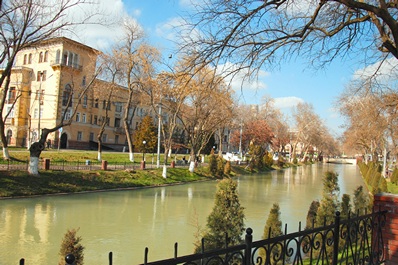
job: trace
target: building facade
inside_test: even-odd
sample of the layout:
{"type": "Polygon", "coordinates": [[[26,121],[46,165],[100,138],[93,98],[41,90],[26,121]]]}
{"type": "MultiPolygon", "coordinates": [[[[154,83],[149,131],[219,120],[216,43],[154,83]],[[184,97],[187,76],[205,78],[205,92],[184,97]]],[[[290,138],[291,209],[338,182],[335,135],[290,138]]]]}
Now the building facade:
{"type": "MultiPolygon", "coordinates": [[[[97,149],[97,136],[104,120],[106,124],[102,136],[102,142],[104,146],[116,150],[123,150],[126,146],[126,138],[122,122],[125,110],[128,93],[126,88],[119,86],[110,88],[112,84],[95,78],[96,65],[98,56],[100,52],[88,46],[64,37],[45,40],[34,47],[22,50],[16,57],[15,66],[12,71],[11,80],[5,106],[4,116],[8,115],[5,121],[7,139],[9,146],[27,147],[33,142],[37,141],[42,128],[53,128],[62,121],[74,116],[71,125],[49,134],[47,147],[58,148],[97,149]],[[94,85],[87,87],[94,78],[94,85]],[[108,94],[112,90],[112,95],[108,94]]],[[[151,115],[156,119],[156,114],[147,106],[137,106],[129,110],[131,119],[130,124],[132,131],[136,128],[144,116],[151,115]]]]}

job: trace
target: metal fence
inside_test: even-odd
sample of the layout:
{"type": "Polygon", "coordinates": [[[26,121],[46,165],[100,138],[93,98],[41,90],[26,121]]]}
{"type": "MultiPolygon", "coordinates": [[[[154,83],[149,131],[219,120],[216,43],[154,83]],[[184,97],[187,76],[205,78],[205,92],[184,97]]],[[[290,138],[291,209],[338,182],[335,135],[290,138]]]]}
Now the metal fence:
{"type": "MultiPolygon", "coordinates": [[[[48,169],[53,170],[60,170],[64,171],[71,170],[75,171],[84,170],[102,170],[102,162],[90,160],[85,161],[68,162],[66,161],[50,161],[48,169]]],[[[27,170],[29,166],[29,161],[23,161],[7,160],[0,164],[0,170],[8,170],[6,171],[15,170],[27,170]]],[[[141,164],[131,162],[111,163],[107,162],[107,170],[114,170],[139,169],[141,164]]],[[[45,164],[44,160],[39,162],[39,170],[45,170],[45,164]]],[[[156,164],[152,163],[146,163],[146,168],[151,169],[156,168],[156,164]]],[[[186,167],[189,165],[180,163],[175,163],[175,167],[186,167]]]]}
{"type": "MultiPolygon", "coordinates": [[[[285,225],[285,235],[253,242],[253,232],[251,228],[246,229],[245,241],[241,244],[233,246],[227,245],[223,248],[205,251],[205,243],[202,239],[202,249],[201,253],[178,257],[178,244],[175,242],[173,258],[151,262],[148,262],[149,248],[145,249],[144,265],[169,265],[174,264],[201,265],[231,264],[236,265],[282,265],[286,264],[303,265],[313,264],[332,265],[356,265],[362,264],[376,265],[385,263],[385,249],[382,229],[385,225],[387,211],[381,211],[359,216],[355,216],[341,221],[340,214],[336,213],[334,223],[302,231],[299,224],[299,231],[287,234],[287,229],[285,225]]],[[[74,264],[75,258],[69,254],[65,259],[67,264],[74,264]]],[[[113,265],[113,253],[109,252],[109,265],[113,265]]],[[[20,259],[20,265],[25,265],[24,260],[20,259]]]]}

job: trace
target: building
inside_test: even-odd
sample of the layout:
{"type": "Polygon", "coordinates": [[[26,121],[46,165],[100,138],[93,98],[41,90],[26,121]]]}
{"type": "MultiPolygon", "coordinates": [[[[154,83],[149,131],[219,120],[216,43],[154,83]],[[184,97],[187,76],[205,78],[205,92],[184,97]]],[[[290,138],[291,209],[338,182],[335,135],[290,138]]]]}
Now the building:
{"type": "MultiPolygon", "coordinates": [[[[17,55],[11,78],[4,116],[8,114],[5,124],[7,138],[9,146],[27,146],[38,140],[42,128],[53,128],[60,123],[62,118],[69,119],[73,114],[74,106],[80,101],[71,125],[63,127],[59,131],[51,133],[48,137],[48,147],[59,148],[96,149],[97,137],[102,121],[106,118],[106,125],[102,138],[103,146],[116,150],[122,150],[126,145],[126,138],[122,123],[128,91],[125,87],[117,86],[113,95],[109,98],[109,89],[110,83],[95,79],[93,87],[86,88],[94,77],[99,51],[83,44],[64,37],[46,40],[35,46],[22,50],[17,55]]],[[[136,129],[143,116],[150,114],[156,115],[149,111],[149,106],[136,106],[135,113],[130,122],[132,129],[136,129]]]]}

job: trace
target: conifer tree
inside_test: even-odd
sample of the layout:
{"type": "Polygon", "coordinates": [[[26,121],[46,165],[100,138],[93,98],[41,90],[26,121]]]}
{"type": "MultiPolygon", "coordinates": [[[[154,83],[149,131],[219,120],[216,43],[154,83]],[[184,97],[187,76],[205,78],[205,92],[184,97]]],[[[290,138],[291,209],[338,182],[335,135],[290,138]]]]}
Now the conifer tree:
{"type": "Polygon", "coordinates": [[[323,180],[323,193],[322,198],[320,202],[320,206],[318,210],[316,223],[318,227],[324,224],[325,221],[327,225],[334,222],[334,218],[336,210],[338,210],[339,203],[338,198],[338,194],[340,189],[338,183],[338,174],[334,172],[327,171],[324,175],[323,180]]]}
{"type": "MultiPolygon", "coordinates": [[[[278,203],[274,203],[270,211],[265,225],[263,234],[262,239],[274,238],[278,236],[283,235],[282,226],[282,222],[280,216],[280,208],[278,203]]],[[[282,250],[280,245],[274,244],[270,244],[272,245],[267,245],[260,248],[259,252],[259,256],[262,260],[261,264],[270,264],[274,265],[282,263],[282,258],[281,254],[282,250]]]]}
{"type": "MultiPolygon", "coordinates": [[[[242,239],[241,236],[244,230],[244,209],[240,204],[237,189],[237,182],[229,178],[225,178],[218,183],[215,198],[214,206],[210,214],[207,219],[207,231],[205,232],[203,237],[205,242],[205,251],[225,247],[225,244],[234,245],[241,243],[242,239]]],[[[195,252],[199,252],[201,247],[197,245],[196,246],[195,252]]]]}
{"type": "Polygon", "coordinates": [[[224,161],[222,156],[218,155],[216,159],[217,161],[217,175],[219,178],[223,178],[222,177],[224,173],[224,161]]]}
{"type": "Polygon", "coordinates": [[[315,227],[316,225],[317,215],[318,209],[320,205],[320,202],[316,200],[317,201],[312,201],[312,202],[307,213],[306,221],[306,225],[305,229],[309,229],[315,227]]]}
{"type": "Polygon", "coordinates": [[[210,173],[214,176],[218,175],[217,174],[217,162],[216,157],[213,152],[211,155],[210,153],[208,165],[210,173]]]}
{"type": "Polygon", "coordinates": [[[231,171],[231,163],[230,161],[226,161],[224,168],[224,173],[226,176],[230,175],[231,171]]]}
{"type": "Polygon", "coordinates": [[[65,263],[65,259],[66,255],[70,254],[74,254],[75,260],[74,264],[77,265],[83,265],[84,263],[84,248],[81,244],[81,240],[82,240],[81,236],[77,236],[77,233],[79,229],[68,229],[64,236],[59,253],[60,257],[61,256],[60,260],[59,265],[64,265],[65,263]]]}
{"type": "Polygon", "coordinates": [[[142,120],[137,129],[136,132],[134,139],[134,144],[138,151],[145,152],[152,152],[154,151],[156,146],[157,146],[157,135],[156,130],[157,130],[154,124],[154,122],[151,116],[145,116],[142,120]],[[145,144],[142,142],[145,141],[145,144]]]}
{"type": "Polygon", "coordinates": [[[363,186],[358,186],[356,190],[354,192],[353,207],[354,205],[354,212],[360,216],[365,214],[367,209],[369,208],[369,201],[368,196],[364,191],[364,190],[363,186]]]}
{"type": "Polygon", "coordinates": [[[343,194],[342,198],[341,207],[341,215],[340,213],[341,218],[348,218],[349,214],[351,211],[352,206],[351,203],[351,199],[349,195],[347,194],[343,194]]]}

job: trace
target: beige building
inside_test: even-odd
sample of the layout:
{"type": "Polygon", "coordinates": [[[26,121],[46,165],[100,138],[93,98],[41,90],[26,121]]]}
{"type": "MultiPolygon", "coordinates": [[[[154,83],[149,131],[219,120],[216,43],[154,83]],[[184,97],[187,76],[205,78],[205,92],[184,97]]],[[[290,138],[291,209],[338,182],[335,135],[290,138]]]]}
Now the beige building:
{"type": "MultiPolygon", "coordinates": [[[[45,40],[35,47],[23,50],[17,55],[15,66],[12,71],[11,81],[4,114],[9,113],[6,122],[6,133],[9,146],[29,146],[30,142],[38,141],[39,131],[44,128],[54,128],[61,120],[64,115],[66,119],[72,116],[72,112],[79,100],[79,97],[94,76],[97,58],[99,51],[80,43],[64,37],[45,40]]],[[[97,137],[102,121],[106,118],[106,125],[102,138],[104,146],[117,150],[122,150],[126,145],[126,139],[122,123],[127,97],[127,90],[122,87],[115,88],[116,92],[108,99],[109,88],[110,84],[96,79],[93,87],[89,89],[81,98],[71,125],[64,127],[58,131],[50,134],[48,138],[48,144],[55,148],[97,149],[97,137]]],[[[151,114],[148,107],[138,107],[131,124],[134,130],[145,115],[151,114]]]]}

